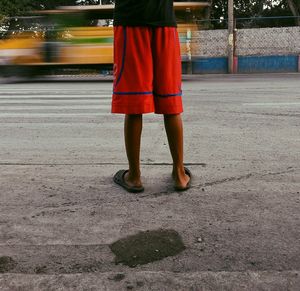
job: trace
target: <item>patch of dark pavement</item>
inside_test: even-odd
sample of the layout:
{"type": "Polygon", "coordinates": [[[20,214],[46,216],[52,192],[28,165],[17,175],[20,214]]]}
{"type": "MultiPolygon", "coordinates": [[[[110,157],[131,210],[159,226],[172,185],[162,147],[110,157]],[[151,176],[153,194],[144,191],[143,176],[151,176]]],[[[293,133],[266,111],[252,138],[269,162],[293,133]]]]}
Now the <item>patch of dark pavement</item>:
{"type": "Polygon", "coordinates": [[[12,270],[17,266],[17,262],[10,257],[8,256],[1,256],[0,259],[0,273],[4,273],[8,272],[12,270]]]}
{"type": "Polygon", "coordinates": [[[115,264],[123,264],[133,268],[139,265],[144,265],[152,262],[161,260],[167,257],[174,256],[180,253],[186,249],[181,237],[175,230],[165,230],[162,229],[158,230],[139,232],[138,234],[129,236],[121,239],[113,243],[109,246],[111,250],[115,255],[115,264]]]}

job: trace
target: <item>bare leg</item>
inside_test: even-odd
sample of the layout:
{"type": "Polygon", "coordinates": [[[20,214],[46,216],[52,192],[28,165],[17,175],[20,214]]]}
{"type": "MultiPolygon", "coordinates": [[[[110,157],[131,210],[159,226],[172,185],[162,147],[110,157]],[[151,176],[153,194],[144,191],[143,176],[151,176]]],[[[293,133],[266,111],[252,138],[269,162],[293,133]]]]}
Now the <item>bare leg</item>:
{"type": "Polygon", "coordinates": [[[129,172],[125,176],[125,180],[128,185],[138,187],[142,186],[141,178],[140,165],[140,146],[141,142],[142,124],[143,122],[142,115],[126,115],[125,118],[124,129],[125,143],[127,156],[129,164],[129,172]]]}
{"type": "Polygon", "coordinates": [[[183,126],[181,116],[180,114],[175,114],[173,115],[164,115],[164,119],[165,127],[168,139],[169,146],[173,161],[173,170],[172,174],[176,187],[181,188],[185,188],[191,178],[185,174],[184,166],[183,161],[183,126]]]}

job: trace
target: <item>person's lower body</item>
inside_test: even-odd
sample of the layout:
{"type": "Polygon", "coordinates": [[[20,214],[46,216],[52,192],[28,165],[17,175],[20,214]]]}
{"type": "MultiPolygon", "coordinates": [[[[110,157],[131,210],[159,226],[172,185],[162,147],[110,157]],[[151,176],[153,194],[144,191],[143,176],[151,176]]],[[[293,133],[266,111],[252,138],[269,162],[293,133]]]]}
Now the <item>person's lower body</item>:
{"type": "MultiPolygon", "coordinates": [[[[183,161],[183,128],[181,114],[174,114],[170,115],[164,115],[164,121],[170,150],[173,161],[173,167],[172,176],[177,190],[186,189],[190,179],[186,173],[183,161]]],[[[142,126],[142,115],[126,115],[125,120],[124,132],[126,149],[127,156],[129,164],[129,169],[124,178],[127,184],[132,187],[142,187],[140,164],[140,150],[142,126]]]]}
{"type": "Polygon", "coordinates": [[[129,166],[129,170],[123,171],[116,177],[115,181],[128,190],[133,189],[135,193],[143,190],[141,178],[140,163],[140,148],[142,128],[142,114],[153,112],[164,115],[164,121],[170,149],[173,161],[173,167],[172,176],[174,180],[174,185],[176,190],[184,190],[188,188],[190,181],[190,174],[187,173],[183,163],[183,128],[181,114],[183,112],[181,84],[181,67],[180,46],[176,28],[172,27],[148,28],[150,27],[115,27],[115,41],[114,88],[112,106],[112,113],[121,113],[125,114],[125,123],[124,130],[126,150],[129,166]]]}

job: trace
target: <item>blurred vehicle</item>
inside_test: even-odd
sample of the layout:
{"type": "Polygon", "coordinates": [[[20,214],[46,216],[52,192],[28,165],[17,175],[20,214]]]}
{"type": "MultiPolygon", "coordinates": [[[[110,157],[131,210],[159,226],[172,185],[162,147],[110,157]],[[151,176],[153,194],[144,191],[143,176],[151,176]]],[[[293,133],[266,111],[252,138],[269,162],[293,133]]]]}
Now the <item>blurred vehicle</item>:
{"type": "Polygon", "coordinates": [[[44,34],[47,29],[45,24],[44,17],[28,16],[26,17],[21,17],[7,18],[3,24],[4,29],[1,31],[0,48],[0,72],[2,76],[20,75],[29,73],[30,66],[26,67],[24,66],[28,64],[34,64],[43,62],[42,57],[40,53],[42,45],[44,41],[44,34]]]}
{"type": "MultiPolygon", "coordinates": [[[[55,10],[47,11],[36,11],[32,16],[8,18],[3,26],[4,30],[1,31],[0,50],[0,75],[7,77],[14,76],[30,77],[60,70],[83,69],[108,71],[112,70],[113,58],[113,31],[112,22],[114,5],[93,5],[89,6],[69,6],[61,7],[55,10]]],[[[174,4],[178,22],[178,27],[181,43],[182,57],[184,62],[191,62],[191,43],[190,41],[191,31],[197,29],[196,21],[203,16],[203,10],[210,5],[205,2],[179,2],[174,4]]]]}

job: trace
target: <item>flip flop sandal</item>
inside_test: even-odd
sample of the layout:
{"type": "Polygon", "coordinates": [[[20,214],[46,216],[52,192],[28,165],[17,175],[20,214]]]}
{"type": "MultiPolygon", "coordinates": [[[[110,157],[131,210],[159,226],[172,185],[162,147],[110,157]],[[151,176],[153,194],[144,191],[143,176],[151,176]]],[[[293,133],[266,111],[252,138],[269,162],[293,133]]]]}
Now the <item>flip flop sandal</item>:
{"type": "Polygon", "coordinates": [[[181,192],[185,191],[191,188],[192,174],[190,170],[186,167],[184,167],[185,173],[186,175],[190,177],[190,179],[185,188],[176,187],[176,186],[174,187],[176,191],[181,192]]]}
{"type": "Polygon", "coordinates": [[[140,193],[144,191],[144,187],[140,186],[142,187],[129,186],[126,182],[124,176],[125,178],[125,174],[129,171],[127,170],[119,170],[114,176],[113,181],[117,184],[119,185],[127,191],[131,193],[140,193]]]}

